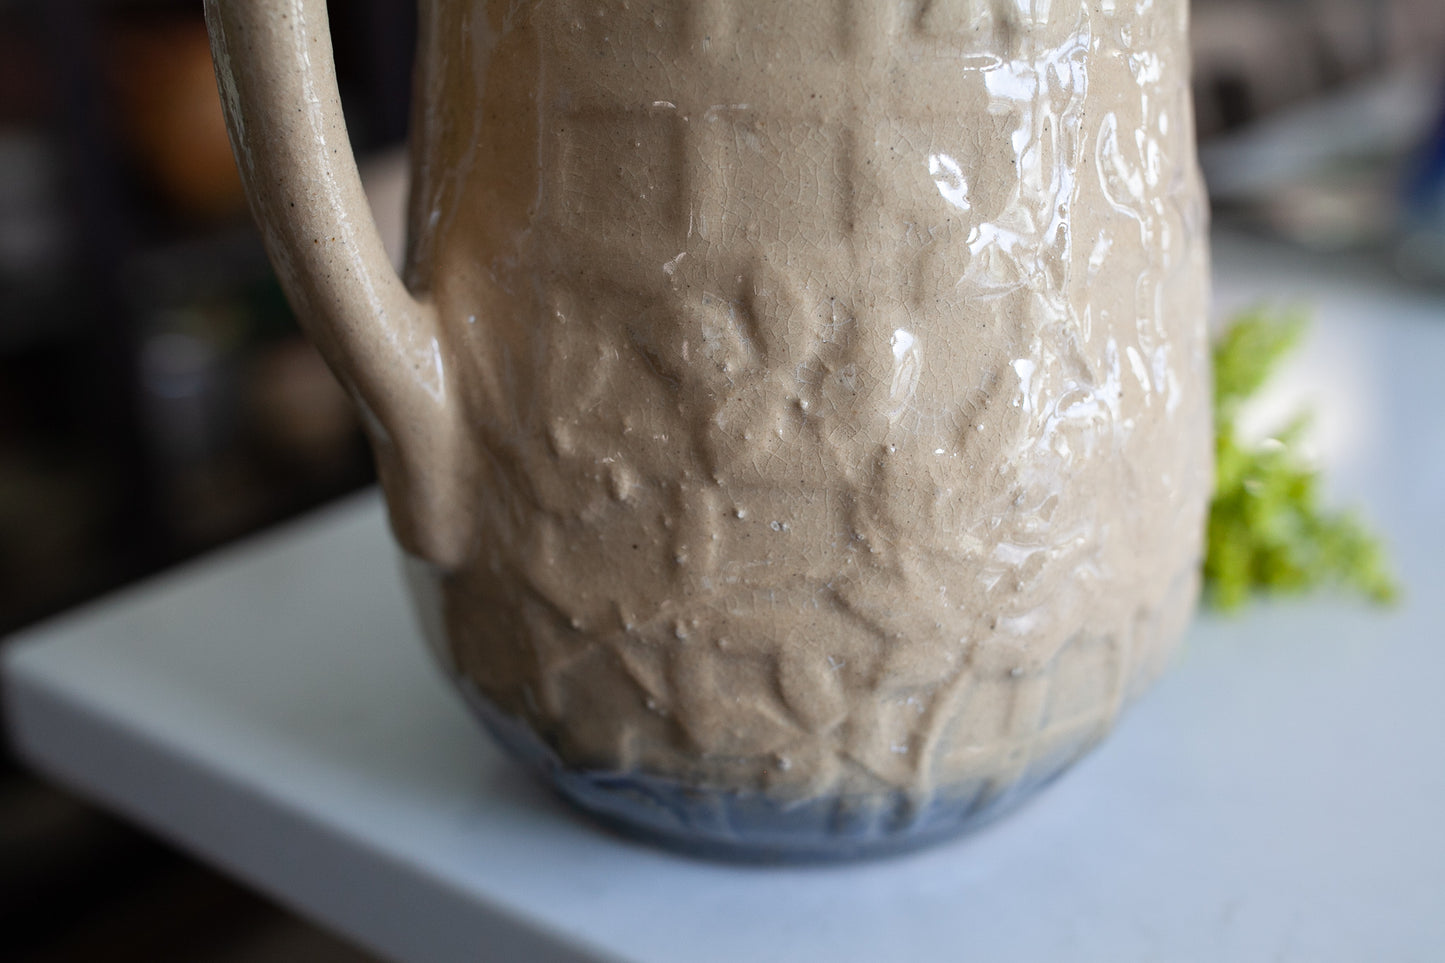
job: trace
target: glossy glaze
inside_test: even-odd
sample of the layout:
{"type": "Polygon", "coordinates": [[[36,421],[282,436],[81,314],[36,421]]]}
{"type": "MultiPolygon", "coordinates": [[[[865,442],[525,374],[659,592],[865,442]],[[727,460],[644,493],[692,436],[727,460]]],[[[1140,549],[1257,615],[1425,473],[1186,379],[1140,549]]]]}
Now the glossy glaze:
{"type": "MultiPolygon", "coordinates": [[[[1183,2],[827,2],[484,3],[423,2],[408,283],[436,327],[424,357],[366,353],[370,366],[443,397],[453,420],[442,461],[416,469],[453,510],[437,512],[403,474],[384,479],[405,545],[431,560],[412,567],[423,617],[444,657],[503,729],[527,734],[550,769],[803,807],[820,801],[915,813],[954,799],[956,813],[982,812],[1018,785],[1047,778],[1103,735],[1123,703],[1159,671],[1193,604],[1209,468],[1206,386],[1204,205],[1193,157],[1183,2]]],[[[408,437],[413,422],[379,416],[384,438],[408,437]]]]}

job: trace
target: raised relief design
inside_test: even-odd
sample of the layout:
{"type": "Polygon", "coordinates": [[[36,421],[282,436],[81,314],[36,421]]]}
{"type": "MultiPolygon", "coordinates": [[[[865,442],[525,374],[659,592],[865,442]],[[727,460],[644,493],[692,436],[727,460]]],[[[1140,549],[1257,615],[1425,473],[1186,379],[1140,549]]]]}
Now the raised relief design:
{"type": "Polygon", "coordinates": [[[908,4],[619,3],[557,3],[556,25],[585,34],[586,63],[552,67],[537,95],[545,176],[533,225],[492,258],[484,290],[507,288],[524,341],[484,379],[508,378],[513,407],[492,425],[494,506],[477,565],[457,583],[492,606],[457,605],[451,613],[457,660],[489,701],[527,722],[568,763],[800,798],[896,793],[908,799],[898,818],[937,795],[975,794],[982,805],[1021,781],[1046,778],[1104,735],[1124,700],[1155,672],[1190,601],[1205,471],[1194,448],[1202,427],[1202,335],[1171,312],[1197,309],[1202,285],[1200,187],[1193,171],[1183,67],[1127,48],[1134,13],[1071,0],[921,0],[908,4]],[[1144,449],[1168,461],[1169,486],[1129,467],[1144,449]],[[1127,555],[1167,559],[1166,570],[1138,573],[1127,555]],[[1165,506],[1146,528],[1128,505],[1165,506]],[[889,70],[917,73],[893,86],[889,70]]]}

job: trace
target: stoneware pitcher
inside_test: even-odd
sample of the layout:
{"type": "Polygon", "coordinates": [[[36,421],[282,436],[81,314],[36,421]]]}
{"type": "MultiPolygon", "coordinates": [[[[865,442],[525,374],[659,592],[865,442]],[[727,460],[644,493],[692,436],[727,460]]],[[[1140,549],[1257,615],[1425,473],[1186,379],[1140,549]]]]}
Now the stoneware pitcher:
{"type": "Polygon", "coordinates": [[[1122,709],[1162,668],[1193,607],[1211,465],[1207,398],[1205,209],[1195,164],[1183,0],[421,0],[412,128],[412,187],[404,278],[388,265],[360,188],[339,107],[323,0],[206,0],[217,70],[237,159],[272,259],[302,321],[362,410],[423,625],[446,667],[497,740],[579,806],[614,826],[696,852],[763,858],[851,856],[935,840],[1011,807],[1099,742],[1122,709]]]}

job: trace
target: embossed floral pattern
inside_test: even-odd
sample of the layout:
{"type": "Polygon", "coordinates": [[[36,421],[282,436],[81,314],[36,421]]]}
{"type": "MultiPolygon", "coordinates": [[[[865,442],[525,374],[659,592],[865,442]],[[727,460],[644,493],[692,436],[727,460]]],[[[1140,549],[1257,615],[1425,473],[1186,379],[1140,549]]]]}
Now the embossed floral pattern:
{"type": "Polygon", "coordinates": [[[1192,606],[1209,469],[1204,327],[1205,210],[1194,162],[1182,0],[935,0],[758,5],[710,0],[693,3],[524,3],[485,27],[471,4],[442,5],[426,28],[432,85],[463,61],[458,43],[479,44],[476,112],[433,107],[419,125],[420,154],[445,160],[418,173],[412,279],[433,291],[458,355],[476,359],[465,384],[485,467],[476,483],[484,526],[471,564],[438,579],[455,662],[489,701],[527,723],[569,763],[797,797],[902,790],[922,796],[983,777],[1001,792],[1032,769],[1098,740],[1128,697],[1157,673],[1192,606]]]}

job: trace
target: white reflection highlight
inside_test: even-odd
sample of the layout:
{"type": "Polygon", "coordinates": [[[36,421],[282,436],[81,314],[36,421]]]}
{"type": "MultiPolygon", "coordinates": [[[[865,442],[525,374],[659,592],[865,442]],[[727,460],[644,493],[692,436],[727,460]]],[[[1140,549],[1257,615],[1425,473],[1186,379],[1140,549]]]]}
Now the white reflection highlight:
{"type": "Polygon", "coordinates": [[[1037,366],[1033,359],[1017,359],[1010,363],[1019,380],[1020,404],[1031,414],[1037,409],[1034,400],[1033,377],[1037,366]]]}
{"type": "Polygon", "coordinates": [[[901,363],[914,347],[916,343],[916,337],[910,332],[901,328],[895,330],[890,339],[890,344],[892,348],[896,363],[901,363]]]}
{"type": "Polygon", "coordinates": [[[968,211],[971,206],[967,199],[967,181],[957,160],[946,154],[935,153],[928,156],[928,170],[940,194],[949,204],[962,211],[968,211]]]}
{"type": "Polygon", "coordinates": [[[921,370],[921,352],[917,337],[910,331],[900,328],[895,330],[890,338],[890,344],[894,357],[894,369],[889,394],[890,407],[889,414],[890,419],[896,419],[908,409],[918,386],[921,370]]]}

